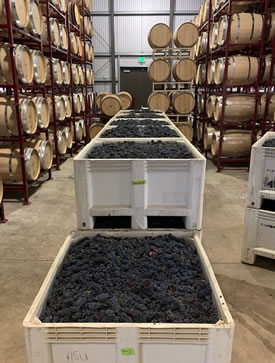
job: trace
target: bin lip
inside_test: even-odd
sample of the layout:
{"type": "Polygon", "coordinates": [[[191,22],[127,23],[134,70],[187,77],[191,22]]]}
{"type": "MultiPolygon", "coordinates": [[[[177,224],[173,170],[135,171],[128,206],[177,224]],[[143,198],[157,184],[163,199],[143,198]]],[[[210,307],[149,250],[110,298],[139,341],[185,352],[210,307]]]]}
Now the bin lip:
{"type": "Polygon", "coordinates": [[[25,328],[107,328],[125,328],[170,329],[180,328],[185,329],[214,329],[230,329],[234,327],[234,322],[224,298],[208,258],[199,238],[198,232],[194,231],[160,230],[148,230],[144,231],[130,230],[114,230],[110,231],[96,230],[88,231],[74,231],[69,234],[58,253],[50,269],[43,282],[41,287],[34,300],[23,322],[25,328]],[[221,317],[219,321],[215,324],[185,323],[44,323],[39,320],[39,316],[47,299],[51,287],[67,253],[71,245],[78,243],[83,237],[93,237],[99,234],[108,237],[114,236],[123,238],[128,237],[137,237],[141,238],[147,236],[155,236],[167,234],[172,234],[179,238],[184,238],[186,242],[194,245],[200,258],[203,270],[211,286],[214,304],[218,310],[221,317]]]}
{"type": "MultiPolygon", "coordinates": [[[[270,138],[275,139],[275,132],[268,132],[256,142],[253,144],[252,148],[264,147],[263,146],[263,145],[266,141],[270,139],[270,138]]],[[[269,150],[274,150],[275,152],[275,148],[273,147],[265,147],[262,149],[269,150]]]]}

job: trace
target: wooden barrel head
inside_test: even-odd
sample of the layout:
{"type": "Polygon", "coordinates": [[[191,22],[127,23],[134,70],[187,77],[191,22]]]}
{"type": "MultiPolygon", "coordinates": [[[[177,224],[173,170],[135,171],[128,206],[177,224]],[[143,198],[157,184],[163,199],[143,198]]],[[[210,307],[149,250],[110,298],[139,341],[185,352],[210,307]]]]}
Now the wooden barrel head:
{"type": "Polygon", "coordinates": [[[76,139],[77,141],[81,141],[82,140],[84,135],[83,134],[83,130],[82,126],[80,122],[76,122],[75,125],[76,139]]]}
{"type": "MultiPolygon", "coordinates": [[[[58,150],[59,154],[62,155],[66,154],[67,148],[67,142],[66,135],[64,130],[58,130],[57,132],[58,150]]],[[[54,146],[54,143],[53,144],[54,146]]]]}
{"type": "Polygon", "coordinates": [[[88,97],[89,103],[90,108],[92,109],[94,104],[94,97],[93,93],[88,93],[88,97]]]}
{"type": "Polygon", "coordinates": [[[71,32],[69,36],[70,38],[70,40],[71,50],[74,55],[77,55],[78,49],[78,45],[77,38],[75,34],[76,33],[71,32]]]}
{"type": "Polygon", "coordinates": [[[133,99],[132,100],[132,95],[130,93],[123,91],[119,93],[118,96],[119,97],[121,102],[121,106],[122,110],[129,109],[131,107],[133,99]]]}
{"type": "Polygon", "coordinates": [[[190,22],[188,22],[179,26],[176,30],[174,34],[174,42],[177,48],[189,48],[193,46],[197,43],[199,35],[199,31],[197,26],[190,22]]]}
{"type": "MultiPolygon", "coordinates": [[[[26,28],[28,24],[29,20],[29,15],[28,0],[15,0],[12,5],[11,8],[11,14],[13,19],[17,26],[18,26],[21,28],[26,28]]],[[[6,15],[5,18],[6,20],[6,15]]]]}
{"type": "Polygon", "coordinates": [[[81,111],[81,102],[80,98],[78,94],[74,94],[73,97],[74,110],[76,113],[80,113],[81,111]]]}
{"type": "Polygon", "coordinates": [[[56,84],[61,85],[63,82],[63,70],[61,61],[58,59],[52,59],[53,65],[54,80],[56,84]]]}
{"type": "Polygon", "coordinates": [[[43,30],[43,18],[41,8],[39,2],[36,0],[30,0],[29,3],[29,20],[27,28],[32,34],[37,35],[41,35],[43,30]]]}
{"type": "Polygon", "coordinates": [[[33,64],[32,55],[29,48],[23,45],[17,45],[16,48],[15,53],[15,57],[17,72],[19,78],[22,83],[27,84],[32,83],[34,75],[34,69],[33,64]]]}
{"type": "Polygon", "coordinates": [[[97,96],[96,100],[96,104],[99,109],[101,106],[101,101],[103,97],[110,94],[109,92],[100,92],[97,96]]]}
{"type": "Polygon", "coordinates": [[[118,96],[114,95],[107,95],[103,97],[101,101],[101,109],[103,113],[107,116],[111,116],[109,117],[116,115],[121,109],[121,104],[120,99],[118,96]]]}
{"type": "Polygon", "coordinates": [[[71,78],[70,67],[69,63],[68,63],[64,61],[63,63],[62,61],[62,69],[63,77],[63,81],[65,85],[69,85],[71,81],[71,78]]]}
{"type": "Polygon", "coordinates": [[[148,74],[151,80],[155,82],[165,82],[169,78],[171,74],[171,70],[170,65],[166,60],[162,59],[155,59],[150,65],[148,69],[148,74]]]}
{"type": "Polygon", "coordinates": [[[42,128],[46,128],[49,126],[50,118],[50,110],[49,105],[46,99],[40,96],[36,97],[32,97],[32,101],[35,103],[37,111],[38,121],[38,127],[44,129],[42,128]]]}
{"type": "Polygon", "coordinates": [[[39,84],[43,84],[46,82],[47,74],[47,68],[46,61],[44,56],[41,51],[35,50],[33,50],[31,51],[34,69],[34,79],[35,83],[39,84]]]}
{"type": "Polygon", "coordinates": [[[208,127],[205,129],[204,138],[204,146],[205,150],[211,150],[211,146],[213,142],[213,136],[216,131],[216,129],[212,127],[208,127]]]}
{"type": "Polygon", "coordinates": [[[60,47],[64,50],[68,50],[68,33],[66,27],[64,25],[60,24],[60,47]]]}
{"type": "Polygon", "coordinates": [[[72,148],[73,142],[73,133],[71,128],[69,127],[65,127],[64,130],[66,136],[67,144],[67,148],[70,149],[72,148]]]}
{"type": "Polygon", "coordinates": [[[153,26],[150,31],[148,37],[148,42],[152,49],[153,48],[160,49],[169,47],[170,43],[172,39],[172,35],[169,26],[163,23],[158,23],[153,26]]]}
{"type": "Polygon", "coordinates": [[[36,105],[31,99],[27,98],[20,100],[20,110],[23,127],[24,131],[28,134],[32,134],[36,132],[38,125],[38,117],[36,105]]]}
{"type": "Polygon", "coordinates": [[[89,131],[89,136],[91,140],[95,138],[100,131],[101,131],[104,126],[104,124],[102,123],[94,123],[90,126],[89,131]]]}
{"type": "Polygon", "coordinates": [[[49,170],[51,168],[53,161],[53,151],[52,146],[50,142],[46,140],[38,140],[36,139],[35,141],[34,139],[32,144],[34,149],[38,152],[40,159],[41,169],[45,170],[49,170]]]}
{"type": "Polygon", "coordinates": [[[178,91],[180,92],[175,92],[172,97],[172,100],[173,106],[176,112],[180,114],[188,114],[192,112],[195,106],[195,100],[194,96],[191,92],[185,91],[178,91]]]}
{"type": "Polygon", "coordinates": [[[177,127],[186,138],[191,142],[193,138],[193,125],[188,122],[180,122],[175,124],[177,127]]]}
{"type": "Polygon", "coordinates": [[[66,113],[66,117],[71,117],[72,113],[72,101],[70,96],[65,95],[61,96],[63,97],[65,104],[66,113]]]}
{"type": "Polygon", "coordinates": [[[188,82],[192,80],[196,77],[197,67],[195,62],[189,58],[185,58],[183,59],[178,61],[174,66],[173,71],[173,75],[176,80],[180,82],[182,81],[184,82],[188,82]]]}
{"type": "Polygon", "coordinates": [[[78,66],[75,64],[73,64],[72,67],[73,82],[75,85],[79,85],[80,81],[80,77],[79,70],[78,66]]]}
{"type": "Polygon", "coordinates": [[[165,112],[169,109],[170,104],[170,100],[168,94],[162,91],[157,91],[150,94],[150,95],[148,99],[148,105],[151,110],[157,110],[165,112]]]}
{"type": "Polygon", "coordinates": [[[77,52],[80,58],[81,57],[83,56],[83,47],[82,42],[80,38],[81,37],[77,37],[77,47],[78,51],[77,52]]]}

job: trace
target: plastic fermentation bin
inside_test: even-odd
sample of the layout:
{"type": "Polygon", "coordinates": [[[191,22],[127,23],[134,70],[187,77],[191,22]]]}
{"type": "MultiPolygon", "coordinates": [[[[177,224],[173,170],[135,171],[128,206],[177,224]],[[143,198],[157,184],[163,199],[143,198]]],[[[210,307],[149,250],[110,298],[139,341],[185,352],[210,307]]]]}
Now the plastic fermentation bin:
{"type": "Polygon", "coordinates": [[[247,206],[251,208],[261,208],[263,198],[264,199],[271,199],[275,200],[275,147],[263,147],[262,145],[267,141],[271,139],[275,139],[275,132],[268,132],[257,142],[253,145],[252,149],[250,166],[249,181],[248,202],[247,206]]]}
{"type": "MultiPolygon", "coordinates": [[[[94,237],[99,232],[77,232],[69,235],[57,256],[47,276],[24,321],[25,340],[27,349],[28,363],[65,363],[78,361],[108,363],[179,363],[230,363],[234,330],[234,323],[205,252],[197,235],[186,232],[172,232],[177,237],[184,238],[195,247],[200,258],[205,277],[209,280],[212,291],[214,304],[216,305],[220,319],[216,324],[189,324],[179,323],[175,324],[145,323],[42,323],[39,318],[63,261],[71,245],[75,243],[83,236],[94,237]]],[[[167,232],[154,232],[133,231],[129,232],[121,232],[101,233],[106,236],[129,237],[142,237],[154,235],[167,234],[167,232]]]]}
{"type": "MultiPolygon", "coordinates": [[[[193,159],[88,159],[87,154],[97,145],[122,142],[126,139],[95,139],[86,146],[74,159],[74,169],[76,194],[77,222],[79,230],[89,230],[94,228],[95,216],[131,216],[133,229],[146,229],[148,225],[147,216],[163,216],[184,217],[185,229],[200,230],[202,225],[203,198],[206,160],[186,138],[182,137],[178,139],[172,138],[161,139],[165,142],[171,142],[184,143],[193,155],[193,159]]],[[[127,139],[127,141],[144,142],[150,142],[157,139],[127,139]]]]}
{"type": "Polygon", "coordinates": [[[275,212],[268,211],[260,209],[247,208],[246,212],[245,225],[244,238],[242,252],[242,261],[249,264],[254,264],[257,255],[270,258],[275,260],[275,212]]]}

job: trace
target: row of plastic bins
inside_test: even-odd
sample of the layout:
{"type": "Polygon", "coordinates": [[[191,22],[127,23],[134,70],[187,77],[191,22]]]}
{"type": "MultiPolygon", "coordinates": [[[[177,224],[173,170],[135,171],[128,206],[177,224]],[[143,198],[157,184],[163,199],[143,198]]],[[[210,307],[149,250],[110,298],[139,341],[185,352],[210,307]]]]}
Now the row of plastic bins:
{"type": "Polygon", "coordinates": [[[245,221],[244,239],[242,253],[242,261],[250,264],[254,264],[257,255],[275,259],[275,170],[275,132],[268,132],[252,146],[249,179],[248,197],[245,221]]]}
{"type": "MultiPolygon", "coordinates": [[[[108,363],[149,363],[153,362],[164,363],[178,363],[181,356],[181,362],[204,363],[229,363],[231,359],[232,346],[234,330],[234,323],[199,237],[196,233],[173,231],[173,235],[178,238],[184,238],[186,242],[195,247],[200,260],[205,279],[209,281],[212,294],[212,299],[218,313],[218,320],[215,324],[187,323],[89,323],[82,322],[68,323],[46,323],[42,322],[41,316],[57,277],[70,248],[82,238],[87,237],[91,238],[96,236],[99,232],[74,232],[69,235],[61,248],[32,305],[23,323],[25,335],[28,363],[58,363],[80,361],[108,363]]],[[[116,238],[118,243],[122,243],[118,238],[142,238],[152,236],[166,235],[172,231],[114,231],[107,233],[100,233],[104,236],[116,238]]]]}
{"type": "MultiPolygon", "coordinates": [[[[193,230],[201,230],[202,224],[203,200],[206,160],[188,140],[177,130],[178,137],[172,138],[132,138],[108,139],[99,137],[123,114],[120,114],[109,122],[97,137],[90,142],[74,159],[77,217],[78,230],[88,230],[94,228],[96,217],[109,216],[126,216],[131,217],[131,225],[133,229],[148,229],[148,217],[182,217],[186,229],[193,230]],[[184,145],[193,157],[181,158],[145,158],[118,158],[114,156],[110,158],[101,158],[97,159],[89,157],[90,152],[96,148],[108,144],[117,145],[126,141],[130,142],[148,144],[156,142],[167,143],[166,148],[170,148],[170,143],[176,143],[180,148],[184,145]]],[[[176,129],[172,122],[165,116],[163,120],[167,120],[169,127],[176,129]]]]}

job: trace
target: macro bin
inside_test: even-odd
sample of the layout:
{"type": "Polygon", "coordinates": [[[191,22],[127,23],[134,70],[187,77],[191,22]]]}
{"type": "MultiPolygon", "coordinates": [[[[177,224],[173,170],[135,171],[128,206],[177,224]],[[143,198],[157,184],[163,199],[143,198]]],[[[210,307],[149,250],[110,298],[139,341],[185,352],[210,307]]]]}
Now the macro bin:
{"type": "Polygon", "coordinates": [[[263,199],[275,200],[275,132],[268,132],[257,142],[253,145],[252,149],[250,166],[249,181],[248,199],[247,206],[250,208],[260,209],[262,204],[263,199]],[[264,144],[273,139],[274,141],[274,147],[263,147],[264,144]]]}
{"type": "MultiPolygon", "coordinates": [[[[273,211],[260,209],[248,208],[246,210],[245,224],[244,237],[242,251],[242,262],[250,264],[254,264],[257,256],[267,257],[268,258],[275,259],[275,208],[273,208],[273,211]]],[[[270,202],[275,205],[275,200],[270,202]]]]}
{"type": "MultiPolygon", "coordinates": [[[[212,294],[212,299],[218,313],[218,321],[214,324],[169,323],[43,323],[39,318],[46,304],[48,297],[70,247],[84,237],[95,237],[97,232],[75,232],[70,234],[61,248],[32,305],[23,323],[27,351],[28,363],[61,363],[79,361],[107,363],[168,363],[191,363],[230,363],[234,330],[234,323],[203,247],[197,234],[190,232],[173,232],[174,237],[183,238],[195,248],[200,260],[204,276],[209,282],[212,294]]],[[[100,233],[108,237],[129,237],[140,238],[170,233],[165,231],[159,232],[140,231],[114,232],[108,233],[100,233]]]]}
{"type": "Polygon", "coordinates": [[[148,229],[148,217],[182,217],[187,230],[201,230],[202,224],[203,200],[205,175],[206,159],[183,135],[182,138],[168,138],[162,139],[162,143],[171,142],[184,144],[194,157],[187,159],[89,159],[87,155],[96,146],[104,144],[113,144],[125,141],[139,143],[149,143],[156,139],[93,139],[74,159],[74,167],[76,195],[77,225],[79,230],[89,230],[94,228],[95,217],[120,216],[130,216],[132,229],[148,229]]]}

